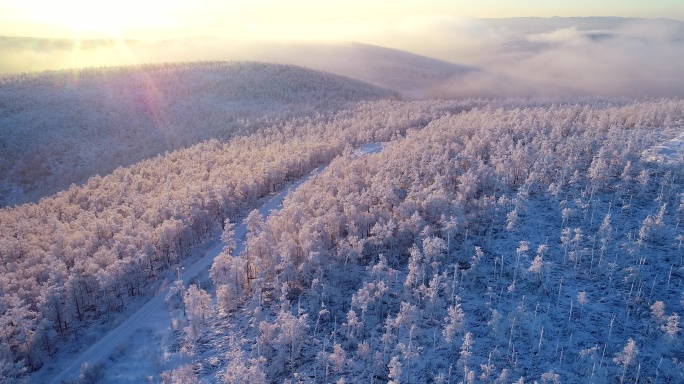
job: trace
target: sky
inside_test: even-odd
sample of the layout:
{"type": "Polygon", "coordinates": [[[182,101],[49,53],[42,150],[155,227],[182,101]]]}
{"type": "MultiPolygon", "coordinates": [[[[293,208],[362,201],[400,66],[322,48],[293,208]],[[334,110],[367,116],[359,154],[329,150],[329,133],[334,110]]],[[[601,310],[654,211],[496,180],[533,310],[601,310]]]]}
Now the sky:
{"type": "Polygon", "coordinates": [[[485,0],[471,1],[431,0],[418,1],[398,0],[134,0],[103,1],[99,0],[0,0],[0,35],[13,36],[66,38],[119,38],[153,40],[188,37],[210,36],[272,40],[276,39],[303,40],[311,39],[346,40],[362,40],[366,36],[392,28],[401,28],[416,19],[440,16],[475,18],[578,16],[609,16],[684,19],[684,3],[680,0],[653,0],[648,2],[641,0],[485,0]]]}

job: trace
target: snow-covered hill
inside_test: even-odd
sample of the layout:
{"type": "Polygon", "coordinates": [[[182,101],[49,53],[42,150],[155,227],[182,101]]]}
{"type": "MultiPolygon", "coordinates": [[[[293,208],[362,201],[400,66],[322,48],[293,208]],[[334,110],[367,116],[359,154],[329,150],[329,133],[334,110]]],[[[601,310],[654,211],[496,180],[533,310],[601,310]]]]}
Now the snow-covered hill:
{"type": "Polygon", "coordinates": [[[164,152],[182,148],[210,139],[226,140],[233,136],[245,134],[287,118],[322,115],[359,101],[393,97],[393,92],[348,78],[294,66],[251,62],[203,62],[183,64],[167,64],[112,68],[94,68],[9,76],[0,79],[0,206],[32,201],[67,188],[73,183],[82,184],[90,175],[111,173],[117,166],[126,166],[164,152]]]}

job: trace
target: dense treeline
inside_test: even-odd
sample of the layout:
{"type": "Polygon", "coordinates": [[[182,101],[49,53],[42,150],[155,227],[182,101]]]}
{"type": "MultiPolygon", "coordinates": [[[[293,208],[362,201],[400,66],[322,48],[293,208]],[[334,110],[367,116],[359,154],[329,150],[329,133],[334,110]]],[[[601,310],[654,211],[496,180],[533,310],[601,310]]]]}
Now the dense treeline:
{"type": "Polygon", "coordinates": [[[261,127],[294,117],[326,115],[359,101],[393,97],[391,92],[351,79],[293,66],[248,62],[199,62],[56,71],[0,77],[0,207],[32,201],[68,188],[73,183],[82,184],[90,176],[109,174],[118,166],[126,166],[168,151],[184,148],[213,138],[224,141],[236,135],[248,134],[261,127]]]}
{"type": "MultiPolygon", "coordinates": [[[[476,382],[566,382],[604,382],[648,380],[682,381],[681,315],[684,307],[684,229],[684,178],[681,161],[674,167],[649,160],[644,151],[680,133],[684,124],[684,104],[680,99],[636,102],[593,100],[575,103],[521,100],[435,119],[423,130],[410,132],[405,139],[390,142],[378,155],[357,158],[348,153],[334,160],[323,174],[301,187],[285,200],[283,209],[264,222],[251,215],[246,247],[238,257],[232,257],[229,248],[215,260],[212,272],[217,297],[216,327],[206,332],[203,357],[225,357],[225,366],[215,373],[216,362],[196,361],[195,371],[224,382],[267,382],[288,378],[300,382],[476,382]]],[[[168,383],[188,368],[165,373],[168,383]]]]}
{"type": "Polygon", "coordinates": [[[58,352],[60,342],[74,336],[79,329],[98,319],[121,311],[133,296],[149,294],[148,289],[162,271],[189,254],[194,246],[211,236],[228,219],[232,220],[265,196],[350,148],[369,142],[384,141],[404,135],[408,129],[421,127],[437,117],[479,105],[481,101],[463,102],[407,102],[380,101],[364,103],[326,118],[298,118],[225,143],[213,140],[138,163],[128,168],[118,168],[111,175],[91,177],[83,186],[75,186],[38,202],[0,210],[0,252],[2,273],[0,279],[0,326],[3,330],[0,347],[2,373],[8,377],[18,377],[22,372],[36,369],[58,352]]]}

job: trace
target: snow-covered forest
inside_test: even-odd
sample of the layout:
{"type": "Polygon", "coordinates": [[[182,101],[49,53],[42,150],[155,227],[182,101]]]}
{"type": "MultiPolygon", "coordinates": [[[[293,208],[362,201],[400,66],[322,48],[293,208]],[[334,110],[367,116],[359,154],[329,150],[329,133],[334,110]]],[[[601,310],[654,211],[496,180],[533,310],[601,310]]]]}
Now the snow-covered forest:
{"type": "MultiPolygon", "coordinates": [[[[684,102],[680,99],[641,100],[588,97],[400,101],[394,92],[345,78],[291,66],[251,63],[201,63],[94,69],[77,72],[63,71],[1,78],[0,123],[17,129],[2,131],[2,172],[5,185],[4,204],[34,201],[0,209],[0,379],[11,383],[47,380],[163,289],[172,324],[161,344],[150,346],[155,373],[130,380],[171,383],[276,383],[362,382],[366,383],[587,382],[683,382],[684,348],[681,319],[684,314],[684,156],[681,145],[684,129],[684,102]],[[225,246],[208,271],[184,285],[180,270],[217,242],[225,246]],[[297,188],[267,217],[255,210],[269,197],[325,166],[297,188]],[[366,155],[356,150],[369,143],[382,143],[380,152],[366,155]],[[232,231],[243,220],[247,231],[244,241],[232,231]]],[[[125,358],[127,340],[122,340],[119,354],[84,367],[75,382],[121,382],[111,366],[125,358]]]]}
{"type": "MultiPolygon", "coordinates": [[[[251,216],[245,250],[235,256],[229,247],[215,260],[211,273],[216,300],[199,330],[188,328],[177,335],[192,363],[167,373],[169,379],[194,372],[208,381],[237,382],[413,382],[680,382],[684,371],[680,317],[684,306],[683,194],[681,159],[674,165],[648,160],[648,150],[682,130],[682,101],[625,102],[593,100],[566,103],[520,100],[502,108],[487,107],[435,119],[423,130],[410,132],[404,140],[392,140],[380,154],[358,158],[347,153],[335,159],[325,173],[296,190],[266,222],[251,216]]],[[[180,321],[191,325],[199,320],[190,311],[180,321]]]]}

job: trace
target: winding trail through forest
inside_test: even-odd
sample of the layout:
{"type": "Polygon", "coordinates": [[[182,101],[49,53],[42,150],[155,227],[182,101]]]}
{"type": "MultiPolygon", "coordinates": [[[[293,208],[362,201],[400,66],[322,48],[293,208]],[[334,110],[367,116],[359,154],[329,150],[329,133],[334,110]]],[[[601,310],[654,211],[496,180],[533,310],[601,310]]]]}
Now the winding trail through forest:
{"type": "MultiPolygon", "coordinates": [[[[66,365],[58,374],[53,377],[51,382],[55,384],[67,381],[78,377],[82,366],[86,363],[93,365],[107,359],[122,342],[126,342],[134,333],[145,328],[170,329],[171,323],[171,317],[165,306],[165,299],[171,287],[166,287],[153,297],[137,311],[122,323],[66,365]]],[[[190,280],[209,269],[214,259],[222,250],[225,244],[219,240],[214,246],[207,250],[204,256],[186,269],[179,277],[186,287],[190,280]]],[[[312,176],[321,172],[324,167],[319,167],[297,181],[287,188],[273,196],[257,210],[266,218],[273,211],[278,209],[284,198],[312,176]]],[[[238,250],[242,248],[247,232],[247,225],[243,222],[234,227],[234,237],[238,250]]],[[[355,151],[354,155],[358,156],[380,152],[383,146],[379,143],[365,144],[355,151]]]]}

